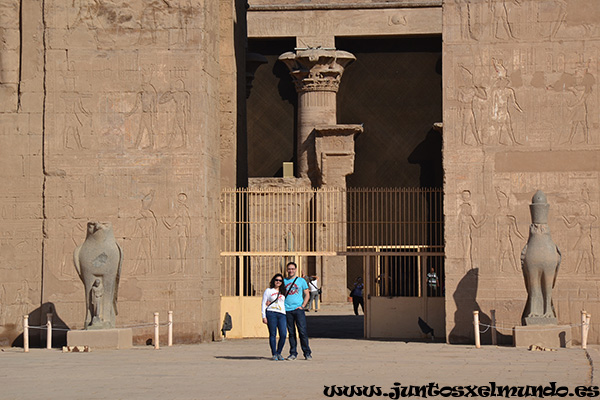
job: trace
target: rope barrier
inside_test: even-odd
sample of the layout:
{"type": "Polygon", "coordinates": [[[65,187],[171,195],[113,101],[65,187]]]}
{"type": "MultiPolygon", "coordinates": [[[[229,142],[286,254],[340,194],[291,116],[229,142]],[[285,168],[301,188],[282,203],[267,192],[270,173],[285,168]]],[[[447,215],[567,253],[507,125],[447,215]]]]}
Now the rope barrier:
{"type": "MultiPolygon", "coordinates": [[[[29,326],[29,315],[23,315],[23,331],[24,343],[23,347],[25,353],[29,352],[29,329],[46,330],[47,349],[52,349],[52,331],[70,331],[73,330],[64,325],[59,327],[52,325],[52,321],[53,313],[47,313],[47,322],[45,325],[33,326],[29,326]]],[[[159,327],[164,326],[168,327],[168,336],[167,345],[172,347],[173,339],[173,311],[168,311],[168,321],[164,323],[159,323],[159,313],[155,312],[154,315],[154,323],[127,325],[116,328],[145,328],[154,327],[154,337],[155,349],[159,349],[159,327]]]]}
{"type": "MultiPolygon", "coordinates": [[[[479,325],[482,326],[487,327],[486,331],[490,328],[495,328],[493,329],[499,330],[512,331],[513,327],[496,326],[485,324],[480,322],[479,325]]],[[[535,329],[527,329],[530,331],[546,331],[559,330],[563,330],[565,325],[554,327],[535,329]]],[[[582,324],[570,324],[566,326],[573,328],[582,326],[582,324]]]]}
{"type": "MultiPolygon", "coordinates": [[[[47,329],[49,328],[46,326],[28,326],[28,328],[33,329],[38,329],[42,330],[47,329]]],[[[51,331],[52,330],[65,331],[69,331],[72,329],[66,328],[58,328],[52,327],[51,331]]]]}

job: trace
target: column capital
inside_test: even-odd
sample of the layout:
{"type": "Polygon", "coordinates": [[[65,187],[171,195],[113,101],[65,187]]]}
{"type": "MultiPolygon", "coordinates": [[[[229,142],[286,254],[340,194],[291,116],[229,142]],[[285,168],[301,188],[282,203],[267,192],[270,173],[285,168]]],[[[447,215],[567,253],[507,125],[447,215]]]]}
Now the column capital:
{"type": "Polygon", "coordinates": [[[337,93],[344,69],[352,62],[356,59],[354,55],[348,52],[334,49],[319,48],[297,49],[293,52],[286,52],[278,58],[287,65],[294,80],[297,93],[307,92],[322,91],[336,92],[337,93]]]}

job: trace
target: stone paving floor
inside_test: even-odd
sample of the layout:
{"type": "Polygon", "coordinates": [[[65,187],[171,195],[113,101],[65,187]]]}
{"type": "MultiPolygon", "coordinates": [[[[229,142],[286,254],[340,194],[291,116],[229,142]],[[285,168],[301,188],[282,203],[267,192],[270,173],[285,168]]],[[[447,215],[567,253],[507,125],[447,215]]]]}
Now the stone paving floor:
{"type": "MultiPolygon", "coordinates": [[[[592,365],[583,349],[564,349],[554,352],[532,352],[525,349],[486,346],[481,348],[435,343],[414,343],[341,339],[312,339],[311,344],[314,360],[270,361],[267,340],[246,339],[193,345],[179,345],[155,350],[151,347],[137,347],[131,350],[109,351],[93,351],[89,353],[63,353],[58,350],[33,349],[27,354],[16,348],[3,349],[0,353],[0,399],[296,399],[325,399],[324,387],[334,385],[379,385],[387,393],[396,381],[404,385],[426,385],[430,382],[446,385],[487,385],[491,380],[500,385],[545,385],[552,380],[573,390],[578,385],[592,385],[592,365]]],[[[597,356],[597,350],[589,349],[597,356]]]]}
{"type": "Polygon", "coordinates": [[[600,346],[590,346],[587,352],[579,348],[561,349],[555,352],[536,352],[509,347],[483,346],[480,350],[472,346],[390,341],[370,341],[361,339],[363,316],[354,316],[350,304],[308,313],[310,343],[314,358],[308,362],[301,357],[295,361],[271,361],[267,339],[247,339],[191,345],[178,345],[155,350],[150,346],[117,351],[93,351],[89,353],[63,353],[59,350],[32,349],[27,355],[17,348],[4,348],[0,353],[0,399],[288,399],[325,399],[324,388],[333,386],[381,386],[382,394],[390,392],[395,382],[405,385],[428,385],[431,381],[443,386],[489,385],[492,380],[499,385],[545,385],[553,381],[574,391],[576,386],[597,384],[600,373],[600,346]]]}

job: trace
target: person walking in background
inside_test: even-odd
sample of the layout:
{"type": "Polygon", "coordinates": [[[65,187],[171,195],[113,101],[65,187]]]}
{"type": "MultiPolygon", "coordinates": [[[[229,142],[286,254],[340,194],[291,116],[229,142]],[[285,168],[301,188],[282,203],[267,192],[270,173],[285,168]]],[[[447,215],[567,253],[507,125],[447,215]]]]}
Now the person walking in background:
{"type": "Polygon", "coordinates": [[[316,312],[318,311],[318,307],[319,297],[321,291],[318,286],[318,276],[315,275],[310,277],[308,285],[310,294],[308,305],[308,310],[312,309],[316,312]]]}
{"type": "Polygon", "coordinates": [[[285,360],[281,354],[285,344],[287,332],[286,328],[287,324],[285,306],[285,302],[286,290],[283,284],[283,275],[278,273],[273,276],[270,282],[269,287],[264,291],[261,308],[262,312],[262,319],[263,323],[267,324],[269,332],[269,342],[273,360],[285,360]],[[279,331],[279,340],[276,344],[276,339],[277,331],[279,331]]]}
{"type": "Polygon", "coordinates": [[[355,315],[359,315],[358,312],[358,306],[360,305],[364,315],[364,307],[363,290],[364,286],[362,281],[362,277],[357,277],[354,283],[354,286],[349,296],[353,298],[352,299],[354,310],[355,315]]]}
{"type": "Polygon", "coordinates": [[[308,286],[305,280],[297,275],[297,266],[293,261],[286,265],[287,277],[284,281],[286,291],[285,306],[290,347],[290,353],[287,360],[296,360],[297,356],[297,350],[296,327],[300,338],[300,344],[306,360],[311,360],[312,357],[308,339],[306,318],[304,310],[309,299],[309,291],[308,286]]]}

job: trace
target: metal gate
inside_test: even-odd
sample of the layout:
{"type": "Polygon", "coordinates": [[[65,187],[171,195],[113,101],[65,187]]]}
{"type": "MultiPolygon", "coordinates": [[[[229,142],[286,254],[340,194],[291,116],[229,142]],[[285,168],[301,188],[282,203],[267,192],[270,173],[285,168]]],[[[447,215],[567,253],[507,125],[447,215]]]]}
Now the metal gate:
{"type": "MultiPolygon", "coordinates": [[[[421,188],[362,188],[274,189],[227,189],[222,192],[221,230],[221,293],[223,297],[259,297],[275,272],[283,272],[286,262],[295,261],[301,273],[315,271],[322,277],[329,260],[355,263],[359,259],[365,284],[365,337],[423,338],[417,322],[419,316],[440,333],[444,333],[444,259],[442,190],[421,188]]],[[[334,281],[325,279],[321,283],[325,294],[331,286],[334,281]]],[[[345,287],[348,292],[353,282],[348,282],[345,287]]]]}

